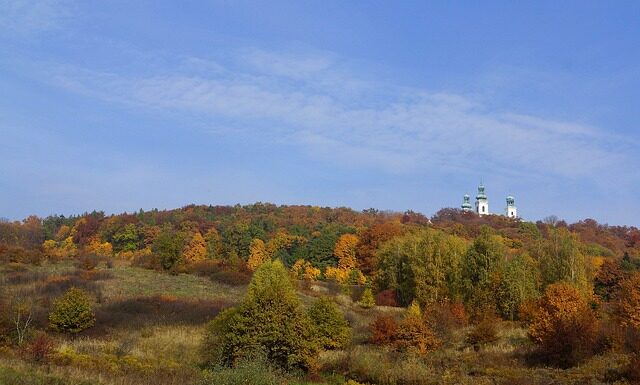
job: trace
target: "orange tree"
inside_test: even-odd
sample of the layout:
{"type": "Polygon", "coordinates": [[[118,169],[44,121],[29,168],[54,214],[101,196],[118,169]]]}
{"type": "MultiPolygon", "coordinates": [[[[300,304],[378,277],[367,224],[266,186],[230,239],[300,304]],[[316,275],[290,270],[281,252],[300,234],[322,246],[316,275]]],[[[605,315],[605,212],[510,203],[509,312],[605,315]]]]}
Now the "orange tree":
{"type": "Polygon", "coordinates": [[[592,354],[598,329],[598,321],[588,302],[575,287],[565,282],[559,282],[548,286],[543,296],[538,302],[529,327],[529,336],[539,346],[542,357],[551,363],[561,367],[569,367],[578,363],[592,354]]]}

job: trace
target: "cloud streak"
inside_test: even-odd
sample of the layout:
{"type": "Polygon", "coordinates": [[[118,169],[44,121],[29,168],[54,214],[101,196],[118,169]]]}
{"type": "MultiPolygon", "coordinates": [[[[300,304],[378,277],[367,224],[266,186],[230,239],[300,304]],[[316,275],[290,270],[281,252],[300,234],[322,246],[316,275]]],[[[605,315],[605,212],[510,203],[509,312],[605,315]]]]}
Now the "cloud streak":
{"type": "Polygon", "coordinates": [[[607,183],[613,178],[638,179],[622,167],[630,161],[629,145],[621,138],[609,137],[596,128],[580,124],[491,109],[464,95],[415,88],[397,87],[356,75],[334,55],[313,53],[309,55],[247,50],[226,59],[227,64],[191,57],[163,74],[129,75],[122,73],[104,73],[60,65],[48,79],[56,85],[80,94],[157,111],[176,111],[210,119],[212,126],[220,120],[256,137],[299,144],[316,156],[356,165],[377,167],[395,173],[438,170],[446,172],[483,167],[494,173],[575,178],[607,183]]]}

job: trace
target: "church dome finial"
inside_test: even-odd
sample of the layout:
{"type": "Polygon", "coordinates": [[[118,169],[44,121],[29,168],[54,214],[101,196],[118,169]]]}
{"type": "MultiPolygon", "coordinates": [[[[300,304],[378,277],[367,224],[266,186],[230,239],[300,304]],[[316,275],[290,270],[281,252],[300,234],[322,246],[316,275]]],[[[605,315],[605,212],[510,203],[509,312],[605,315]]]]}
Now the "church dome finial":
{"type": "Polygon", "coordinates": [[[487,196],[485,192],[485,187],[482,182],[481,182],[479,186],[478,187],[478,192],[476,196],[476,200],[486,200],[487,198],[487,196]]]}
{"type": "Polygon", "coordinates": [[[465,194],[463,198],[463,203],[461,206],[462,210],[466,212],[470,211],[472,208],[472,206],[470,202],[470,196],[467,194],[465,194]]]}

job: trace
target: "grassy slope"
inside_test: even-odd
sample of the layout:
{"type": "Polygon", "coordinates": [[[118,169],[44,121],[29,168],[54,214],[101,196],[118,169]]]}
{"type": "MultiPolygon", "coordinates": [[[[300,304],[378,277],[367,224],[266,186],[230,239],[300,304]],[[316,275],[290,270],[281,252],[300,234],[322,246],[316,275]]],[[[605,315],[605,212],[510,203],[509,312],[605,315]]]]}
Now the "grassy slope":
{"type": "MultiPolygon", "coordinates": [[[[434,383],[467,384],[603,384],[608,374],[626,364],[626,356],[610,355],[596,357],[579,367],[564,371],[555,369],[526,367],[516,353],[527,341],[524,329],[507,323],[501,329],[499,341],[477,353],[464,345],[464,329],[456,333],[451,347],[431,354],[425,359],[413,359],[396,356],[379,348],[363,345],[367,335],[367,326],[378,314],[385,313],[400,316],[402,310],[390,308],[361,309],[342,294],[335,299],[354,328],[354,342],[358,345],[346,352],[325,352],[319,359],[328,372],[345,373],[354,378],[379,385],[400,383],[411,384],[434,383]]],[[[71,339],[59,336],[59,352],[68,360],[46,368],[31,365],[0,349],[0,384],[29,384],[84,385],[92,384],[145,385],[187,385],[198,381],[200,377],[198,347],[203,334],[207,316],[195,323],[177,315],[160,313],[165,318],[160,319],[155,315],[147,315],[142,326],[125,322],[117,323],[101,333],[90,333],[71,339]]],[[[160,297],[168,301],[153,305],[170,308],[185,301],[222,301],[228,304],[238,303],[247,287],[234,287],[191,275],[174,275],[131,267],[122,262],[109,270],[113,278],[97,281],[102,293],[101,307],[119,309],[127,299],[153,298],[160,297]]],[[[56,275],[68,273],[73,270],[72,264],[60,264],[26,268],[33,271],[56,275]]],[[[315,294],[310,290],[305,290],[299,294],[305,306],[313,302],[315,294]]],[[[17,284],[25,289],[38,283],[31,282],[17,284]]],[[[4,277],[10,269],[0,267],[0,278],[4,277]]],[[[625,383],[610,377],[606,383],[625,383]]]]}

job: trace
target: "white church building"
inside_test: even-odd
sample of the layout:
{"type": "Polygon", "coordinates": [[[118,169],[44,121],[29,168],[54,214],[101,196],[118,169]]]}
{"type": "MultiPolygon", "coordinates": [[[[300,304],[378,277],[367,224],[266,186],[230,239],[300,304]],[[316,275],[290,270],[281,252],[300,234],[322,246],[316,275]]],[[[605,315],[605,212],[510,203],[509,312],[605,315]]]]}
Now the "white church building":
{"type": "MultiPolygon", "coordinates": [[[[485,186],[481,183],[478,187],[478,191],[476,196],[475,209],[476,213],[481,216],[490,214],[489,209],[489,203],[488,198],[485,192],[485,186]]],[[[506,202],[505,215],[510,218],[517,218],[517,209],[515,205],[515,200],[513,196],[510,195],[506,197],[506,202]]],[[[467,194],[464,195],[463,203],[461,207],[464,212],[468,212],[472,211],[472,206],[470,200],[470,196],[467,194]]]]}

